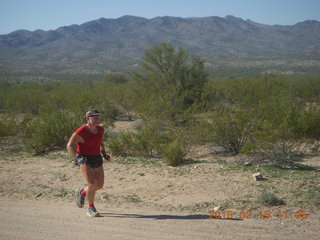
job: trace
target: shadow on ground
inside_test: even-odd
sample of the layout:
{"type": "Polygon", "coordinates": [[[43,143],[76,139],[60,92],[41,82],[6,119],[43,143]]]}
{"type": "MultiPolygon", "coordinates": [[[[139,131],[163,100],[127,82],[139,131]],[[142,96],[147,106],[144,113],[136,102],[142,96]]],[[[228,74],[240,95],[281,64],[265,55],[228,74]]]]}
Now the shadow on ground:
{"type": "Polygon", "coordinates": [[[107,213],[100,213],[101,216],[104,217],[126,218],[142,218],[147,219],[145,218],[160,220],[168,220],[172,219],[185,220],[201,220],[206,219],[213,220],[235,220],[237,221],[242,220],[244,219],[236,218],[223,218],[211,219],[210,216],[211,215],[202,214],[182,215],[168,215],[164,214],[158,215],[152,215],[132,214],[127,214],[107,213]]]}

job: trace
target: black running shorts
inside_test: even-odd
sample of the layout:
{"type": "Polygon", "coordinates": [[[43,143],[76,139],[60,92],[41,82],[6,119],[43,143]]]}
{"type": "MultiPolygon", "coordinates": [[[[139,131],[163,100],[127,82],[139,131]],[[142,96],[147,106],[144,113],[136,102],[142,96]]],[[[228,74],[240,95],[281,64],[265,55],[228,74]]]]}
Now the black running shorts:
{"type": "MultiPolygon", "coordinates": [[[[101,155],[82,155],[84,162],[81,163],[84,163],[90,167],[93,168],[97,168],[103,165],[103,160],[101,155]]],[[[79,160],[78,158],[78,163],[81,164],[79,161],[79,160]]]]}

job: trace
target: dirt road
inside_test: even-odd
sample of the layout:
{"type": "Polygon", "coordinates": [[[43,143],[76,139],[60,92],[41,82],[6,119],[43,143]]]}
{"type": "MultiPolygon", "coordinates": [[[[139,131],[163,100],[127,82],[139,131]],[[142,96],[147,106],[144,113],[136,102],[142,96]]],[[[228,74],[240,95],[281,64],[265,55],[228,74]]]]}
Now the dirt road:
{"type": "MultiPolygon", "coordinates": [[[[318,239],[320,235],[320,209],[306,200],[305,193],[312,193],[317,197],[319,182],[319,171],[287,171],[280,174],[278,170],[262,170],[266,181],[254,181],[252,175],[257,169],[253,166],[245,169],[232,157],[212,153],[214,149],[205,147],[196,150],[195,156],[189,156],[197,161],[174,168],[156,160],[148,159],[116,158],[104,165],[105,173],[105,186],[96,196],[96,206],[103,216],[99,218],[90,218],[86,216],[86,210],[77,208],[74,202],[74,190],[85,184],[78,168],[71,164],[70,157],[66,151],[55,151],[43,156],[35,156],[22,152],[0,152],[0,240],[63,240],[138,239],[196,239],[312,239],[318,239]],[[238,212],[242,209],[248,210],[252,209],[273,211],[300,210],[312,211],[306,219],[280,218],[273,215],[270,219],[241,219],[238,212]],[[256,203],[257,196],[262,190],[275,192],[287,204],[282,206],[267,206],[256,203]],[[232,219],[209,219],[210,210],[219,205],[236,212],[232,219]]],[[[317,155],[309,165],[319,164],[319,159],[317,155]]]]}
{"type": "Polygon", "coordinates": [[[311,215],[308,219],[301,220],[293,219],[281,219],[273,218],[268,220],[256,219],[245,220],[239,219],[209,219],[209,214],[188,214],[184,212],[166,212],[154,211],[147,209],[133,209],[99,208],[102,214],[101,218],[90,218],[85,215],[85,209],[80,209],[69,202],[62,202],[27,200],[12,200],[1,197],[0,202],[1,219],[0,217],[0,239],[5,240],[48,239],[59,239],[70,240],[93,239],[97,240],[102,239],[317,239],[320,233],[319,228],[319,217],[315,215],[311,215]]]}

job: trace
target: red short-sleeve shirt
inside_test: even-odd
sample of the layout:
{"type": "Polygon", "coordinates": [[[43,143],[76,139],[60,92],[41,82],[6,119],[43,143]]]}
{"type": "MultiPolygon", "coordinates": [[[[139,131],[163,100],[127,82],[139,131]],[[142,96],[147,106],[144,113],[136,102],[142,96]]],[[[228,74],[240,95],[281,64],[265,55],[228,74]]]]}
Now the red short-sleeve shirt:
{"type": "Polygon", "coordinates": [[[100,147],[103,139],[104,129],[103,127],[99,126],[97,126],[98,131],[97,133],[93,133],[89,131],[88,127],[85,125],[83,125],[74,132],[78,134],[78,135],[82,137],[84,141],[84,143],[78,143],[77,148],[77,152],[81,154],[88,155],[99,155],[100,153],[100,147]]]}

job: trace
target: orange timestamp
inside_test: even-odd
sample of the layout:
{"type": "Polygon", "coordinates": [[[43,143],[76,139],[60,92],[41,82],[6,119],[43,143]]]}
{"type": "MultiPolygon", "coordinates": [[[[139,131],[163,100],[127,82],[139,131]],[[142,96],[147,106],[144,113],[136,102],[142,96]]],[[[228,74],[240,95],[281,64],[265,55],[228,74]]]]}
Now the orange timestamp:
{"type": "Polygon", "coordinates": [[[284,210],[262,210],[258,211],[244,210],[239,211],[241,212],[236,212],[231,210],[213,211],[213,209],[210,213],[209,219],[223,219],[221,218],[228,219],[269,219],[273,218],[286,219],[307,219],[309,215],[307,211],[303,210],[290,211],[284,210]]]}

